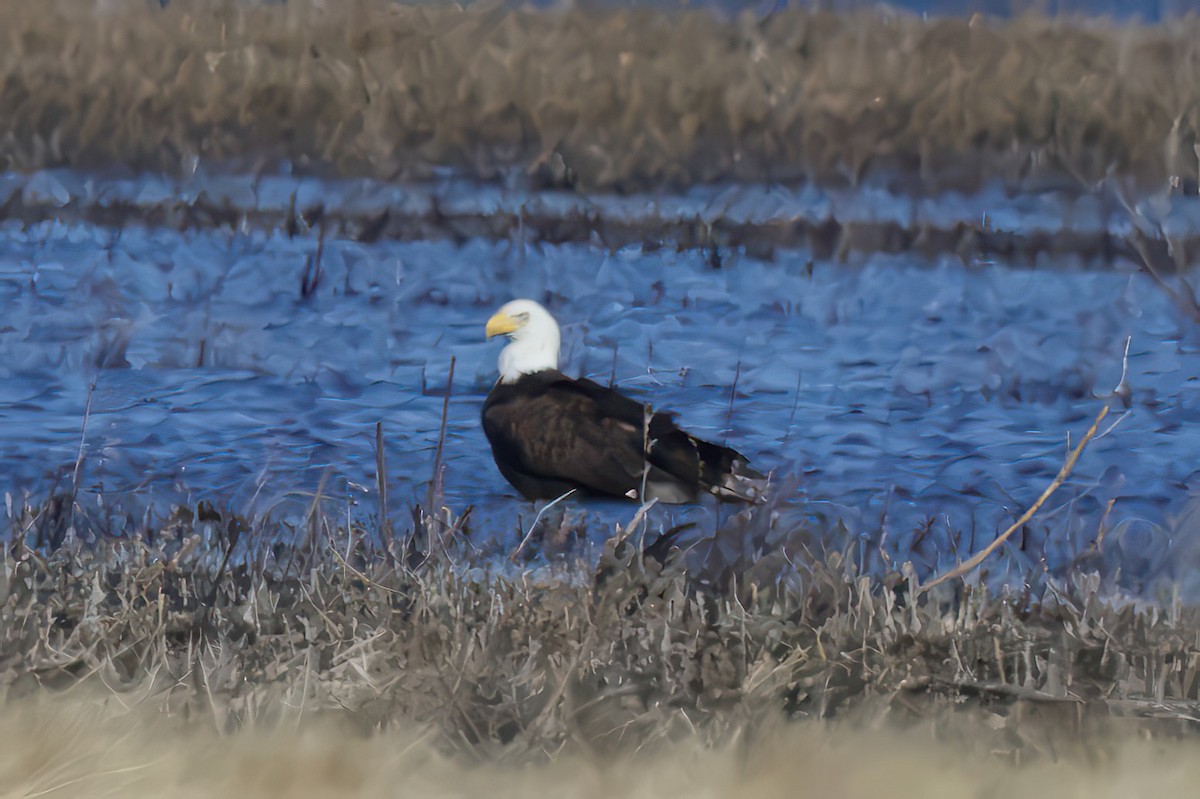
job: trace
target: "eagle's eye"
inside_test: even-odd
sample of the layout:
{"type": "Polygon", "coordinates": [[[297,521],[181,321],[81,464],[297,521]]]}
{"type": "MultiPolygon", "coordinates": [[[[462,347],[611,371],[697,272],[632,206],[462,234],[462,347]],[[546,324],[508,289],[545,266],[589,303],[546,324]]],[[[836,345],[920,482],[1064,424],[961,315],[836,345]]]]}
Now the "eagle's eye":
{"type": "Polygon", "coordinates": [[[514,318],[523,323],[528,321],[530,316],[528,312],[522,312],[517,314],[516,314],[514,318]]]}

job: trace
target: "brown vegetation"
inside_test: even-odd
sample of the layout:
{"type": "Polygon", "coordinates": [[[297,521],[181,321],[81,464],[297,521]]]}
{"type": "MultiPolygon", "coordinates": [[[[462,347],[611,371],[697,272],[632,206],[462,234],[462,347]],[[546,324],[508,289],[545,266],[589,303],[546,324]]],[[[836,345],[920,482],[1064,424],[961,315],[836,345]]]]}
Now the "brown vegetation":
{"type": "MultiPolygon", "coordinates": [[[[471,558],[458,519],[415,514],[416,536],[372,545],[362,529],[345,530],[314,512],[305,529],[288,532],[221,514],[206,506],[133,537],[79,542],[63,505],[13,512],[13,540],[0,565],[0,675],[8,698],[101,685],[124,703],[157,709],[182,724],[227,733],[247,728],[270,729],[316,719],[368,734],[404,734],[446,754],[496,762],[538,762],[574,752],[619,754],[655,750],[684,738],[707,745],[764,740],[786,719],[925,730],[936,738],[957,739],[968,724],[971,747],[1022,761],[1096,747],[1116,716],[1149,733],[1181,735],[1200,717],[1200,612],[1175,605],[1160,609],[1116,595],[1097,575],[1077,570],[1064,580],[1045,580],[1042,594],[991,595],[980,587],[932,591],[913,601],[915,575],[907,567],[881,582],[858,574],[841,553],[809,561],[774,557],[730,580],[703,565],[723,560],[719,552],[668,555],[662,564],[636,547],[637,519],[607,543],[595,569],[578,560],[513,573],[471,558]]],[[[776,525],[779,518],[769,507],[742,512],[722,534],[753,541],[755,525],[776,525]]],[[[813,551],[811,532],[789,530],[791,552],[813,551]]]]}
{"type": "Polygon", "coordinates": [[[1168,177],[1194,186],[1200,125],[1199,20],[1160,26],[1085,27],[1028,15],[1009,23],[981,18],[932,20],[894,13],[836,14],[790,11],[727,23],[701,11],[575,10],[549,13],[492,6],[401,5],[375,0],[330,4],[171,4],[162,11],[137,3],[100,5],[82,0],[53,0],[7,12],[0,44],[0,166],[21,171],[59,165],[83,168],[123,165],[177,174],[190,172],[195,159],[250,165],[288,158],[295,168],[388,179],[446,165],[485,178],[516,167],[543,183],[599,188],[687,185],[699,182],[816,179],[850,183],[875,170],[933,188],[971,188],[992,177],[1026,188],[1091,185],[1113,173],[1162,187],[1168,177]]]}

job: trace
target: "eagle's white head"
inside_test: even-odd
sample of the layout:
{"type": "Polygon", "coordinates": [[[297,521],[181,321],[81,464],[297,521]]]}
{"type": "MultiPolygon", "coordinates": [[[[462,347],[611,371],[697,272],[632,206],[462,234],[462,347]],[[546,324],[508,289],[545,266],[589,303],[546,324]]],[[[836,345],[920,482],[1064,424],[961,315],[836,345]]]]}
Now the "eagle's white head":
{"type": "Polygon", "coordinates": [[[520,376],[550,369],[557,369],[560,344],[560,334],[558,325],[548,311],[534,300],[518,299],[504,304],[487,322],[485,335],[489,338],[505,334],[511,341],[501,352],[498,361],[501,383],[515,382],[520,376]]]}

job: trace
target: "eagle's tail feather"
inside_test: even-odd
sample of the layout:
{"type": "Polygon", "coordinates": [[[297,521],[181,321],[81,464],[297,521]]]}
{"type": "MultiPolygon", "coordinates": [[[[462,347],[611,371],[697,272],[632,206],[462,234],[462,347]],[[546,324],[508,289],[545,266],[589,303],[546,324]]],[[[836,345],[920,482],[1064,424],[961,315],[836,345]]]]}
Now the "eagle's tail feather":
{"type": "Polygon", "coordinates": [[[749,467],[748,461],[740,455],[732,459],[729,467],[709,489],[716,496],[723,501],[738,501],[758,504],[766,500],[765,494],[770,482],[769,477],[749,467]]]}
{"type": "Polygon", "coordinates": [[[690,441],[699,459],[701,488],[716,496],[720,501],[758,503],[765,500],[764,493],[769,483],[768,477],[750,467],[747,459],[736,450],[689,436],[690,441]]]}

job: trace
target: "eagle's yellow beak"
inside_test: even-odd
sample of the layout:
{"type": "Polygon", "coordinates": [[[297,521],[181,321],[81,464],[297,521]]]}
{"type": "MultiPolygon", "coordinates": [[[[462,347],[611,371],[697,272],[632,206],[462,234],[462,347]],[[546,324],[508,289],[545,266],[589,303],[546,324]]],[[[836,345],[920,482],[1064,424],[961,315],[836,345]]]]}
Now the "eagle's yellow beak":
{"type": "Polygon", "coordinates": [[[518,321],[511,316],[502,312],[498,312],[489,319],[486,326],[486,337],[489,339],[495,336],[509,334],[515,331],[519,326],[518,321]]]}

